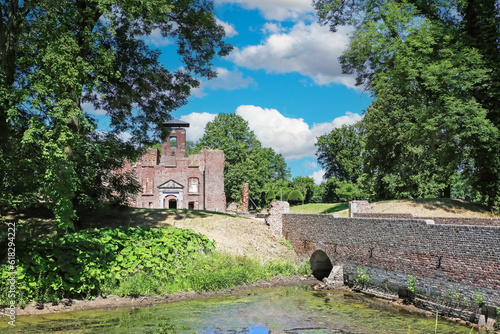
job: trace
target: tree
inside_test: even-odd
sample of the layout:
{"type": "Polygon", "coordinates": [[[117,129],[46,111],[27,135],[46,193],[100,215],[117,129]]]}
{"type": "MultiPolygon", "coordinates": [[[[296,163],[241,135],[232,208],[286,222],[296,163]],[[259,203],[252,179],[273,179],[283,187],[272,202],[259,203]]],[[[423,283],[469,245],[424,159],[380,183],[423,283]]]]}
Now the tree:
{"type": "Polygon", "coordinates": [[[242,117],[235,114],[218,114],[212,122],[207,123],[204,134],[197,144],[195,151],[199,152],[203,148],[219,149],[224,151],[225,158],[224,183],[227,202],[240,201],[243,183],[249,182],[250,197],[258,202],[258,205],[264,205],[266,201],[265,194],[267,190],[272,189],[266,185],[288,178],[290,173],[282,156],[269,148],[263,148],[253,132],[249,129],[248,124],[242,117]]]}
{"type": "Polygon", "coordinates": [[[336,194],[341,202],[348,202],[357,199],[367,199],[367,198],[363,191],[357,185],[350,182],[342,182],[336,190],[336,194]]]}
{"type": "Polygon", "coordinates": [[[373,2],[353,1],[348,4],[329,0],[316,0],[315,5],[321,22],[327,24],[334,30],[340,25],[352,25],[354,29],[349,46],[340,59],[344,73],[356,74],[358,83],[377,97],[367,111],[364,122],[367,132],[368,151],[373,153],[369,159],[371,172],[376,174],[378,188],[388,196],[418,194],[433,192],[450,193],[451,175],[462,170],[472,185],[483,194],[485,201],[492,207],[500,191],[500,96],[498,87],[500,55],[500,8],[494,0],[456,1],[443,2],[418,0],[373,2]],[[421,187],[427,184],[431,185],[427,190],[421,187]],[[394,122],[405,122],[397,126],[394,122]]]}
{"type": "Polygon", "coordinates": [[[263,148],[262,146],[248,126],[248,122],[236,114],[218,114],[213,121],[207,123],[203,136],[198,142],[195,150],[199,152],[202,148],[218,149],[223,151],[226,158],[224,169],[224,188],[228,202],[236,202],[241,200],[241,189],[246,181],[249,185],[250,197],[260,205],[264,205],[266,201],[265,193],[269,188],[267,184],[287,179],[290,173],[281,154],[277,154],[270,148],[263,148]]]}
{"type": "Polygon", "coordinates": [[[362,155],[364,143],[363,140],[364,138],[361,133],[360,123],[353,125],[345,125],[340,128],[333,129],[330,133],[320,136],[315,144],[317,148],[316,154],[318,158],[319,163],[325,172],[325,177],[328,178],[334,177],[341,181],[348,181],[355,182],[363,172],[363,159],[362,155]]]}
{"type": "Polygon", "coordinates": [[[313,179],[310,177],[294,177],[290,185],[293,189],[297,190],[302,194],[304,203],[310,203],[316,189],[316,186],[313,179]]]}
{"type": "Polygon", "coordinates": [[[133,191],[134,185],[122,187],[122,181],[133,179],[115,174],[116,178],[105,181],[102,177],[124,161],[138,156],[138,149],[161,139],[166,135],[163,123],[169,119],[171,111],[186,103],[191,89],[199,85],[198,77],[212,78],[216,75],[211,67],[212,57],[227,55],[231,47],[222,41],[224,34],[223,28],[217,25],[210,0],[190,0],[173,3],[162,0],[131,2],[125,1],[81,0],[61,1],[0,1],[0,207],[26,206],[43,200],[54,212],[61,230],[70,227],[78,205],[90,202],[97,187],[102,187],[94,204],[103,199],[112,201],[116,190],[133,191]],[[141,37],[151,34],[155,29],[175,40],[183,66],[171,72],[159,63],[160,52],[150,48],[141,37]],[[95,122],[90,115],[82,111],[82,102],[88,102],[98,109],[104,110],[110,118],[111,129],[108,135],[98,135],[95,122]],[[117,139],[124,131],[132,137],[127,144],[117,139]],[[115,160],[102,154],[112,147],[115,160]]]}

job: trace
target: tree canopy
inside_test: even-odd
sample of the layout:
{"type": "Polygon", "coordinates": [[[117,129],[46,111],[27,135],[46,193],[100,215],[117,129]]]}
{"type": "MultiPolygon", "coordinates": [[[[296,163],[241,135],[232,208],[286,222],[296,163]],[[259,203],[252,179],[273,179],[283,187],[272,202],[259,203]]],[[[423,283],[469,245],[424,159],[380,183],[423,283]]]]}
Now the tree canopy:
{"type": "Polygon", "coordinates": [[[268,189],[267,184],[276,182],[280,180],[287,180],[290,176],[290,172],[282,155],[276,153],[270,148],[263,148],[253,132],[249,129],[248,122],[238,115],[234,114],[218,114],[212,122],[207,123],[204,134],[197,144],[196,150],[198,151],[204,148],[219,149],[225,152],[225,168],[224,172],[226,197],[228,202],[241,201],[242,188],[244,184],[248,182],[250,195],[260,205],[264,204],[268,189]]]}
{"type": "Polygon", "coordinates": [[[191,0],[171,1],[159,0],[137,1],[80,0],[64,1],[30,0],[20,2],[0,0],[0,207],[25,206],[42,201],[52,209],[62,229],[67,228],[75,217],[75,210],[84,204],[91,208],[114,198],[120,202],[138,189],[129,175],[109,174],[119,168],[125,158],[132,159],[138,155],[138,148],[162,139],[166,134],[162,125],[170,116],[170,112],[186,103],[191,89],[199,85],[199,77],[213,78],[212,59],[216,56],[226,56],[232,47],[223,42],[224,32],[222,27],[218,26],[209,0],[191,0]],[[175,41],[182,66],[172,70],[159,63],[160,52],[144,42],[144,37],[156,31],[175,41]],[[82,110],[82,103],[89,103],[110,117],[110,130],[106,133],[96,131],[97,127],[92,115],[82,110]],[[132,137],[128,142],[120,141],[120,135],[126,132],[132,137]]]}
{"type": "Polygon", "coordinates": [[[374,178],[375,193],[382,197],[405,197],[439,193],[449,196],[454,177],[459,172],[472,187],[482,194],[484,202],[491,206],[498,205],[500,198],[500,85],[500,8],[495,0],[437,1],[406,0],[402,1],[350,1],[316,0],[315,5],[321,22],[329,25],[334,32],[340,24],[354,27],[348,48],[340,58],[344,73],[356,75],[357,83],[373,94],[375,99],[367,110],[363,122],[366,138],[365,171],[374,178]]]}

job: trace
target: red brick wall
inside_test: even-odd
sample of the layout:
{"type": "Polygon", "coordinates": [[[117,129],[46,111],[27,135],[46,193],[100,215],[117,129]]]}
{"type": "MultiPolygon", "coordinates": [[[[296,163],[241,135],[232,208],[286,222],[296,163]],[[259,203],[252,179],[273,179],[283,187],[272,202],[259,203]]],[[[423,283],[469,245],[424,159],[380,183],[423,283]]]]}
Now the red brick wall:
{"type": "Polygon", "coordinates": [[[193,209],[204,209],[214,211],[225,212],[226,206],[224,188],[224,152],[217,150],[202,150],[200,154],[185,157],[186,139],[186,129],[173,129],[169,138],[176,137],[177,143],[176,147],[172,148],[168,139],[163,143],[161,157],[156,149],[149,149],[135,165],[128,165],[123,169],[135,171],[139,183],[143,186],[142,191],[135,199],[131,200],[132,206],[144,208],[163,208],[165,196],[174,195],[177,199],[177,208],[185,209],[190,207],[191,202],[193,209]],[[182,189],[175,189],[171,191],[161,190],[157,187],[171,180],[182,186],[182,189]],[[189,179],[198,179],[198,192],[189,191],[189,179]]]}
{"type": "Polygon", "coordinates": [[[298,254],[309,259],[316,250],[323,250],[329,257],[333,265],[343,265],[346,282],[354,282],[357,276],[356,270],[358,266],[364,267],[372,278],[372,283],[382,288],[388,286],[394,289],[407,288],[407,275],[414,275],[417,279],[417,292],[424,297],[437,300],[448,291],[456,292],[461,296],[473,300],[474,291],[479,292],[489,306],[500,306],[500,227],[444,225],[429,224],[422,220],[335,218],[330,215],[292,214],[283,214],[283,232],[286,238],[290,240],[298,254]]]}

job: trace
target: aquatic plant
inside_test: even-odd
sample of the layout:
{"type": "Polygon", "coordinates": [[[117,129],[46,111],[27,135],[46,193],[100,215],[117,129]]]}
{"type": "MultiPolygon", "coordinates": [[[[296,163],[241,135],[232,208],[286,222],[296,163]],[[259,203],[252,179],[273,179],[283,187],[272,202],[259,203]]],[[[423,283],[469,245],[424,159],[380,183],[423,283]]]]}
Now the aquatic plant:
{"type": "Polygon", "coordinates": [[[364,286],[370,283],[371,278],[364,268],[360,266],[358,266],[357,269],[357,275],[358,273],[356,280],[357,283],[362,285],[364,286]]]}

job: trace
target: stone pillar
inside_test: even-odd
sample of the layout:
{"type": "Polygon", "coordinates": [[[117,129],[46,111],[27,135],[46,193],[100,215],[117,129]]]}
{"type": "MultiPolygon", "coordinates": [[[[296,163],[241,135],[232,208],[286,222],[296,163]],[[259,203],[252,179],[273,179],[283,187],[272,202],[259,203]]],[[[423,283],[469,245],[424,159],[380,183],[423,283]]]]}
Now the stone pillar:
{"type": "Polygon", "coordinates": [[[242,196],[242,203],[240,209],[241,212],[244,213],[248,213],[249,211],[249,184],[247,183],[245,183],[243,187],[242,196]]]}
{"type": "Polygon", "coordinates": [[[350,201],[349,204],[349,217],[352,218],[354,217],[354,213],[372,213],[372,208],[367,200],[356,200],[354,201],[350,201]]]}
{"type": "Polygon", "coordinates": [[[272,201],[271,206],[268,212],[269,216],[267,217],[266,222],[269,226],[271,231],[275,234],[282,236],[283,235],[282,220],[282,215],[285,213],[289,213],[290,209],[289,203],[285,201],[272,201]]]}

